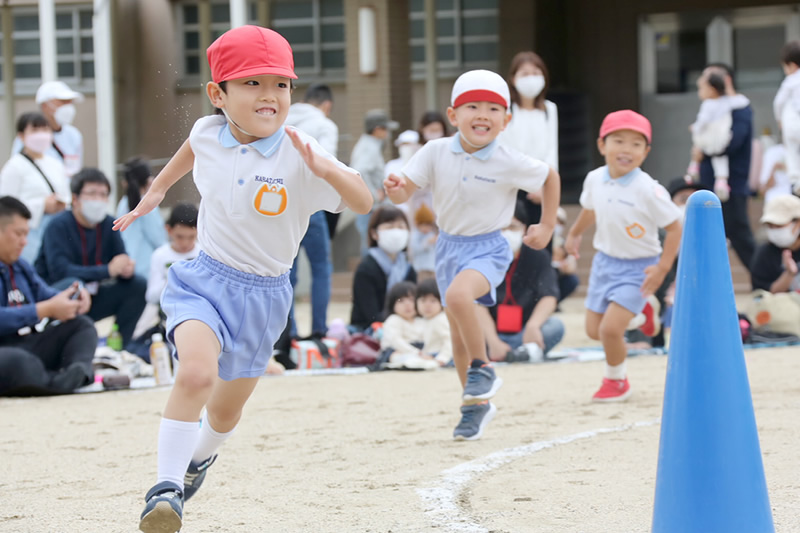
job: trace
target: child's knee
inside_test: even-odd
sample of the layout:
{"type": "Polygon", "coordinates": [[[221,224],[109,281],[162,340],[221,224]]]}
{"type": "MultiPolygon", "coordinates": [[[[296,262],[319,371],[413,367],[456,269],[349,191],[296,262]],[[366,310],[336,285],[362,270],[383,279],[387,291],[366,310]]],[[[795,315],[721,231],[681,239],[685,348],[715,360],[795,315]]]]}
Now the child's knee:
{"type": "Polygon", "coordinates": [[[455,311],[457,312],[472,304],[472,300],[465,290],[455,290],[453,285],[447,291],[445,295],[445,299],[447,306],[451,311],[455,311]]]}
{"type": "Polygon", "coordinates": [[[175,379],[175,385],[189,390],[199,392],[211,390],[213,387],[217,378],[217,371],[216,367],[212,369],[202,365],[181,364],[175,379]]]}
{"type": "Polygon", "coordinates": [[[603,319],[598,328],[598,336],[595,340],[601,340],[621,338],[625,336],[624,335],[627,324],[617,324],[603,319]]]}

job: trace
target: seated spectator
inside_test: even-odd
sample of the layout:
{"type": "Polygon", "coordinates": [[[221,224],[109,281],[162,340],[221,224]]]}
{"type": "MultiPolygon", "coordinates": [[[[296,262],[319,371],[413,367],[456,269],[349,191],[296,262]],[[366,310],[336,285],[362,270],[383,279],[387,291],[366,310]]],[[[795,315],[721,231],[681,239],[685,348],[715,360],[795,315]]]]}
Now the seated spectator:
{"type": "Polygon", "coordinates": [[[147,279],[146,301],[151,304],[159,305],[161,295],[167,282],[167,272],[171,265],[179,261],[195,259],[200,251],[197,242],[197,226],[198,208],[191,204],[178,204],[173,208],[169,218],[166,223],[166,231],[170,241],[156,249],[152,254],[149,267],[149,275],[147,279]]]}
{"type": "Polygon", "coordinates": [[[757,248],[751,267],[753,289],[762,289],[774,293],[778,293],[800,289],[798,282],[798,262],[800,262],[800,198],[792,195],[779,195],[765,204],[761,222],[767,226],[767,242],[757,248]]]}
{"type": "Polygon", "coordinates": [[[424,203],[416,212],[414,216],[415,227],[411,230],[411,238],[409,248],[412,259],[412,264],[416,272],[419,281],[435,278],[435,246],[438,235],[438,231],[433,213],[424,203]]]}
{"type": "Polygon", "coordinates": [[[53,133],[47,120],[41,113],[23,113],[16,122],[17,138],[22,143],[21,151],[14,153],[0,171],[0,196],[10,195],[22,201],[31,212],[30,229],[26,246],[21,257],[31,264],[36,259],[41,243],[43,232],[52,216],[64,210],[71,201],[68,176],[61,160],[48,154],[53,142],[53,133]]]}
{"type": "Polygon", "coordinates": [[[82,315],[90,309],[91,299],[87,291],[75,284],[60,293],[48,286],[35,272],[30,264],[20,257],[26,241],[31,214],[25,205],[16,198],[5,196],[0,198],[0,286],[6,297],[0,298],[0,395],[34,395],[68,393],[79,387],[91,383],[94,376],[92,362],[97,343],[97,335],[93,322],[82,315]]]}
{"type": "Polygon", "coordinates": [[[135,274],[135,263],[126,253],[120,233],[112,230],[113,220],[107,213],[110,185],[104,174],[97,169],[85,168],[72,177],[72,210],[65,211],[53,218],[43,237],[43,244],[35,264],[37,272],[46,282],[59,289],[63,289],[78,281],[83,282],[93,298],[88,316],[95,320],[115,315],[124,346],[130,341],[136,325],[145,305],[146,280],[135,274]]]}
{"type": "Polygon", "coordinates": [[[381,349],[389,353],[387,368],[424,369],[438,368],[438,364],[431,355],[427,354],[422,350],[424,334],[423,327],[423,320],[417,315],[416,306],[416,288],[413,282],[401,281],[391,287],[386,298],[385,319],[383,323],[381,343],[381,349]]]}
{"type": "MultiPolygon", "coordinates": [[[[167,240],[164,224],[159,209],[154,209],[148,213],[136,219],[121,235],[127,253],[136,264],[135,273],[146,280],[149,273],[151,257],[155,249],[165,244],[167,240]]],[[[151,169],[147,161],[139,158],[133,158],[125,163],[124,172],[126,187],[126,194],[120,200],[117,207],[116,216],[120,217],[138,205],[140,200],[148,190],[153,180],[151,169]]]]}
{"type": "Polygon", "coordinates": [[[504,280],[496,289],[498,304],[490,308],[479,307],[479,313],[488,345],[490,359],[494,361],[540,361],[564,336],[564,327],[562,321],[550,315],[555,311],[558,299],[556,272],[551,266],[551,255],[545,250],[535,250],[522,244],[522,240],[527,228],[526,211],[523,203],[518,201],[511,223],[502,233],[509,243],[514,257],[504,280]]]}
{"type": "Polygon", "coordinates": [[[416,282],[416,273],[410,264],[405,252],[409,239],[409,224],[403,212],[394,206],[384,205],[375,210],[372,214],[367,228],[369,251],[359,264],[354,274],[352,294],[353,301],[350,320],[351,328],[357,331],[364,331],[374,322],[382,320],[388,288],[401,281],[409,281],[416,282]]]}
{"type": "Polygon", "coordinates": [[[556,269],[558,278],[559,298],[559,303],[573,293],[580,283],[576,274],[577,268],[577,261],[575,257],[566,253],[564,246],[565,239],[564,237],[567,218],[566,212],[563,208],[559,207],[558,212],[557,224],[554,230],[552,241],[552,253],[553,257],[552,266],[556,269]]]}
{"type": "Polygon", "coordinates": [[[433,357],[441,367],[452,363],[452,341],[450,331],[449,322],[443,308],[439,291],[435,279],[428,279],[423,281],[417,286],[416,297],[417,310],[423,321],[423,352],[433,357]]]}

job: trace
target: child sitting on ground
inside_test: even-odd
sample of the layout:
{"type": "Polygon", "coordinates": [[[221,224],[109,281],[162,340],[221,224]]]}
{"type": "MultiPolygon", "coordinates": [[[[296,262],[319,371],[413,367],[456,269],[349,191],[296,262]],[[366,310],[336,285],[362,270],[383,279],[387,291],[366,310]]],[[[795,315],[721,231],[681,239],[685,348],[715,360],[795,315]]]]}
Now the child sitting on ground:
{"type": "Polygon", "coordinates": [[[404,281],[396,284],[390,289],[386,299],[386,313],[387,317],[383,324],[381,344],[381,350],[392,350],[386,368],[401,369],[427,369],[436,368],[440,365],[431,356],[424,353],[421,348],[423,344],[423,320],[418,317],[415,304],[416,288],[415,283],[404,281]]]}
{"type": "Polygon", "coordinates": [[[416,302],[417,310],[423,321],[423,352],[436,360],[440,366],[447,366],[452,360],[452,343],[448,320],[441,303],[441,299],[435,279],[426,279],[419,284],[416,291],[416,302]]]}

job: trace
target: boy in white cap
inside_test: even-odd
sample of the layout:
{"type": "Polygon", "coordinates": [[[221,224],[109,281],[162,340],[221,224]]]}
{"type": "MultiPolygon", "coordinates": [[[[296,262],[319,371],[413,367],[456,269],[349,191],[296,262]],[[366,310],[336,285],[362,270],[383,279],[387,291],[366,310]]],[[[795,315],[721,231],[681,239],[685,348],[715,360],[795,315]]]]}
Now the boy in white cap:
{"type": "Polygon", "coordinates": [[[582,233],[593,224],[597,224],[593,244],[597,252],[593,259],[586,301],[586,330],[589,337],[602,342],[606,358],[606,371],[601,387],[593,396],[593,402],[623,401],[629,397],[631,390],[626,373],[626,348],[624,334],[631,320],[644,309],[648,297],[658,289],[672,266],[679,247],[681,234],[681,213],[664,187],[639,168],[650,151],[651,125],[647,118],[630,110],[611,112],[602,122],[597,142],[600,153],[605,157],[606,165],[592,171],[586,177],[580,199],[582,210],[568,233],[565,245],[566,252],[577,257],[582,233]],[[658,228],[667,230],[662,250],[658,235],[658,228]]]}
{"type": "Polygon", "coordinates": [[[294,66],[291,46],[279,33],[256,26],[242,26],[224,33],[206,50],[213,79],[205,89],[212,104],[224,114],[199,118],[186,141],[155,180],[138,206],[115,222],[115,229],[121,230],[159,205],[169,187],[193,168],[194,181],[202,197],[198,220],[198,240],[202,251],[195,260],[176,263],[170,269],[161,305],[167,316],[167,335],[175,346],[180,365],[159,429],[157,484],[147,493],[139,528],[148,533],[174,532],[181,529],[183,502],[195,493],[216,457],[215,452],[238,424],[243,406],[266,369],[274,344],[285,326],[292,297],[289,272],[312,213],[320,210],[341,211],[346,205],[358,213],[369,212],[373,198],[360,176],[323,150],[312,137],[283,125],[289,110],[294,66]]]}
{"type": "MultiPolygon", "coordinates": [[[[82,94],[73,90],[65,83],[61,81],[50,81],[44,83],[38,88],[35,99],[53,131],[53,142],[46,154],[63,162],[68,177],[74,175],[82,168],[83,156],[83,138],[81,133],[72,123],[76,114],[75,102],[81,103],[84,98],[82,94]]],[[[20,139],[15,139],[12,148],[12,154],[19,152],[23,146],[20,139]]]]}
{"type": "Polygon", "coordinates": [[[453,344],[453,357],[463,389],[462,417],[453,434],[455,440],[477,440],[497,410],[489,401],[503,383],[488,361],[484,336],[476,303],[491,307],[496,301],[495,288],[502,282],[513,257],[510,247],[500,231],[511,223],[518,189],[530,192],[543,191],[542,223],[530,226],[523,243],[540,250],[549,242],[555,225],[560,195],[560,179],[557,172],[542,162],[498,144],[496,138],[509,122],[510,94],[505,80],[496,73],[485,70],[474,70],[463,74],[455,81],[447,114],[450,123],[459,130],[455,136],[427,142],[410,160],[399,175],[389,175],[384,182],[387,194],[394,203],[403,203],[419,188],[431,185],[438,226],[442,229],[436,243],[436,279],[450,325],[453,344]]]}

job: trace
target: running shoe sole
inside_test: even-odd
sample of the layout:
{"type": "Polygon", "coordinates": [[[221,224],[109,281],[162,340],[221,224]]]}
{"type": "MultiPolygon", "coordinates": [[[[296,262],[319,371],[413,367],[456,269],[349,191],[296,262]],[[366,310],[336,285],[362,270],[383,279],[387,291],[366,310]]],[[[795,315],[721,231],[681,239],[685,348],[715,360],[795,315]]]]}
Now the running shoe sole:
{"type": "Polygon", "coordinates": [[[632,388],[629,388],[626,392],[618,396],[606,398],[597,398],[593,397],[592,401],[596,403],[606,403],[623,402],[627,400],[630,396],[632,392],[632,388]]]}
{"type": "Polygon", "coordinates": [[[182,524],[182,519],[175,511],[168,501],[159,501],[151,511],[141,518],[139,528],[143,533],[175,533],[180,531],[182,524]]]}

